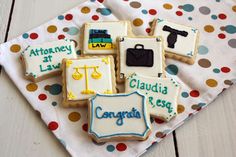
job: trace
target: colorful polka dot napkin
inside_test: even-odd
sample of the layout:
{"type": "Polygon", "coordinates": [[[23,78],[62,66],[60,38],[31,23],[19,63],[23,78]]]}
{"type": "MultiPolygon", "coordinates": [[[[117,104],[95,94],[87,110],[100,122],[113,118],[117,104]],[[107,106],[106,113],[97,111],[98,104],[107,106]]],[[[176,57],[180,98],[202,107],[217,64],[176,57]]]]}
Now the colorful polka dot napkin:
{"type": "Polygon", "coordinates": [[[208,105],[212,101],[225,89],[236,82],[236,3],[232,1],[212,0],[189,1],[185,0],[177,1],[158,0],[160,1],[147,0],[143,1],[131,0],[92,0],[84,3],[46,23],[28,32],[23,33],[22,35],[0,46],[0,61],[7,73],[28,101],[46,124],[73,157],[84,156],[123,156],[138,156],[145,152],[150,146],[161,141],[166,136],[192,116],[208,105]],[[87,108],[70,109],[66,109],[59,106],[62,100],[62,94],[61,77],[55,77],[36,84],[28,81],[23,78],[23,72],[20,61],[20,52],[24,50],[28,45],[66,38],[73,40],[76,44],[77,54],[80,55],[79,42],[79,30],[83,23],[90,21],[106,21],[122,19],[131,20],[135,34],[140,35],[147,35],[150,31],[150,22],[157,17],[164,19],[198,28],[200,31],[200,41],[199,50],[195,64],[191,66],[168,58],[166,62],[167,66],[166,69],[168,77],[172,77],[178,81],[182,86],[178,109],[178,116],[170,122],[166,123],[157,119],[152,119],[153,131],[149,139],[144,142],[135,141],[131,142],[124,141],[120,142],[110,142],[98,144],[90,139],[87,134],[87,108]]]}

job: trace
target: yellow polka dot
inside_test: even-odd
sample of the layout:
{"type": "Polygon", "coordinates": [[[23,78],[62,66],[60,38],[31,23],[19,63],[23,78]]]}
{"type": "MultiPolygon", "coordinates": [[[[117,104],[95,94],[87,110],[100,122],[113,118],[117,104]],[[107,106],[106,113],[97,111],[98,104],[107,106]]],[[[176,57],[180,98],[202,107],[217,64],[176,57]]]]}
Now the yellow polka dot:
{"type": "Polygon", "coordinates": [[[13,44],[10,48],[10,51],[14,53],[16,53],[20,51],[21,50],[21,46],[17,44],[13,44]]]}
{"type": "Polygon", "coordinates": [[[232,7],[232,9],[235,13],[236,12],[236,5],[232,7]]]}
{"type": "Polygon", "coordinates": [[[168,3],[165,3],[163,6],[164,8],[168,10],[172,9],[172,5],[168,3]]]}
{"type": "Polygon", "coordinates": [[[210,87],[216,87],[218,84],[216,80],[212,79],[208,79],[207,81],[206,79],[206,84],[210,87]]]}
{"type": "Polygon", "coordinates": [[[209,33],[213,32],[214,31],[214,27],[211,25],[206,25],[204,28],[205,31],[209,33]]]}
{"type": "Polygon", "coordinates": [[[38,85],[34,83],[29,83],[26,87],[27,90],[31,92],[33,92],[37,90],[38,89],[38,85]]]}
{"type": "Polygon", "coordinates": [[[89,13],[90,12],[90,8],[88,7],[83,7],[82,9],[81,7],[81,12],[85,14],[89,13]]]}
{"type": "Polygon", "coordinates": [[[68,117],[70,121],[75,122],[79,121],[81,117],[80,113],[76,112],[73,112],[69,114],[68,117]]]}
{"type": "Polygon", "coordinates": [[[178,114],[183,113],[185,111],[185,107],[183,105],[179,104],[177,108],[177,110],[178,114]]]}
{"type": "Polygon", "coordinates": [[[133,20],[133,25],[136,26],[141,26],[143,24],[143,20],[139,18],[137,18],[133,20]]]}
{"type": "Polygon", "coordinates": [[[55,33],[57,31],[57,27],[54,25],[50,25],[49,27],[48,25],[47,31],[50,33],[55,33]]]}

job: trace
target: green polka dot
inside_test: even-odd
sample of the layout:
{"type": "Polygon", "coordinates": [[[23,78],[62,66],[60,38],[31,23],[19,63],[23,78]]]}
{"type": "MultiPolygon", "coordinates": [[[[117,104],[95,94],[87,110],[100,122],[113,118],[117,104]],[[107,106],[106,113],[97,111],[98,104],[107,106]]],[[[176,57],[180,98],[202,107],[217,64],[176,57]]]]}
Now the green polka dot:
{"type": "Polygon", "coordinates": [[[176,65],[172,64],[171,64],[167,66],[166,69],[167,72],[172,75],[177,75],[178,73],[178,67],[176,65]]]}
{"type": "Polygon", "coordinates": [[[112,152],[116,149],[115,148],[113,145],[109,145],[105,148],[107,148],[107,151],[112,152]]]}
{"type": "Polygon", "coordinates": [[[220,73],[220,69],[216,68],[212,70],[214,71],[212,72],[216,73],[220,73]]]}

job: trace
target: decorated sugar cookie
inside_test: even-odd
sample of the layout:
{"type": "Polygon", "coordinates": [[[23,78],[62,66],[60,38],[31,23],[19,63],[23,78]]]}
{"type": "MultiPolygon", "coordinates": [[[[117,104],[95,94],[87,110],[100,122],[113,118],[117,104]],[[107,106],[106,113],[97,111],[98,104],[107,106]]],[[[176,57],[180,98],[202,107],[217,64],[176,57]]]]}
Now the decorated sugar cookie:
{"type": "Polygon", "coordinates": [[[128,94],[122,94],[102,95],[98,94],[94,97],[90,99],[89,104],[89,127],[88,132],[91,137],[98,142],[112,141],[117,140],[145,140],[149,135],[151,131],[150,121],[150,117],[147,112],[146,99],[143,95],[137,92],[135,92],[128,94]]]}
{"type": "Polygon", "coordinates": [[[185,62],[189,64],[193,64],[195,60],[197,52],[198,42],[199,31],[197,29],[190,27],[174,23],[162,19],[158,19],[154,22],[152,30],[154,36],[155,35],[159,35],[163,37],[165,44],[164,43],[165,46],[166,56],[175,59],[185,62]]]}
{"type": "Polygon", "coordinates": [[[168,121],[177,115],[177,104],[180,87],[178,83],[176,83],[173,79],[169,78],[160,78],[143,76],[138,74],[134,73],[127,78],[125,88],[126,92],[134,91],[138,91],[147,97],[147,105],[151,116],[156,117],[162,118],[163,120],[168,121]]]}
{"type": "Polygon", "coordinates": [[[118,72],[117,77],[118,82],[124,82],[124,78],[135,72],[137,72],[147,76],[159,77],[163,76],[164,62],[164,52],[162,39],[163,38],[154,36],[155,37],[120,37],[118,41],[119,43],[117,65],[118,72]]]}
{"type": "Polygon", "coordinates": [[[116,38],[119,36],[125,36],[131,34],[131,27],[129,22],[127,21],[113,21],[111,22],[101,22],[87,23],[84,25],[83,48],[83,52],[86,56],[86,54],[91,54],[95,55],[102,54],[106,55],[109,54],[115,54],[116,52],[115,50],[117,46],[116,45],[116,38]]]}
{"type": "Polygon", "coordinates": [[[22,55],[22,59],[25,70],[25,74],[26,78],[32,81],[37,82],[60,73],[61,71],[61,63],[64,58],[76,58],[75,46],[73,41],[67,40],[59,40],[57,41],[49,42],[37,45],[33,45],[26,48],[26,50],[20,55],[22,55]]]}
{"type": "Polygon", "coordinates": [[[63,105],[64,107],[75,106],[81,106],[86,105],[87,99],[93,96],[97,93],[105,94],[109,94],[116,93],[115,73],[114,68],[114,61],[112,56],[102,56],[98,57],[94,56],[95,57],[79,57],[79,59],[67,59],[63,60],[63,97],[64,95],[63,105]]]}

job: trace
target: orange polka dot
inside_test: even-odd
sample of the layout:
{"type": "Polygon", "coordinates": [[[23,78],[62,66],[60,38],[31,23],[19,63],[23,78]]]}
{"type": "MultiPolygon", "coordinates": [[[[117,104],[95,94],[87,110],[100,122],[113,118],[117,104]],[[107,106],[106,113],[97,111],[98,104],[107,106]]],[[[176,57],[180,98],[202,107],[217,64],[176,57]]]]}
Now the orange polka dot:
{"type": "Polygon", "coordinates": [[[236,11],[236,5],[234,6],[232,6],[232,9],[235,13],[236,11]]]}
{"type": "Polygon", "coordinates": [[[185,111],[185,107],[183,105],[179,104],[177,108],[177,110],[178,114],[183,113],[185,111]]]}
{"type": "Polygon", "coordinates": [[[50,25],[49,27],[48,25],[47,31],[50,33],[55,33],[57,31],[57,27],[54,25],[50,25]]]}
{"type": "Polygon", "coordinates": [[[204,28],[205,31],[209,33],[213,32],[214,31],[214,27],[211,25],[206,25],[204,28]]]}
{"type": "Polygon", "coordinates": [[[216,87],[218,84],[216,80],[212,79],[208,79],[207,81],[206,79],[206,84],[210,87],[216,87]]]}
{"type": "Polygon", "coordinates": [[[141,26],[143,24],[143,20],[139,18],[137,18],[133,20],[133,25],[136,26],[141,26]]]}
{"type": "Polygon", "coordinates": [[[26,87],[26,88],[29,92],[33,92],[37,90],[38,89],[38,85],[34,83],[29,83],[26,87]]]}
{"type": "Polygon", "coordinates": [[[88,7],[83,7],[82,9],[81,7],[81,12],[85,14],[89,13],[90,12],[90,8],[88,7]]]}
{"type": "Polygon", "coordinates": [[[75,122],[79,121],[81,117],[80,113],[76,112],[73,112],[68,115],[68,119],[73,122],[75,122]]]}
{"type": "Polygon", "coordinates": [[[10,51],[14,53],[16,53],[20,51],[21,50],[21,46],[17,44],[13,44],[10,48],[10,51]]]}
{"type": "Polygon", "coordinates": [[[173,8],[171,4],[167,3],[166,3],[162,6],[166,9],[169,10],[173,8]]]}

